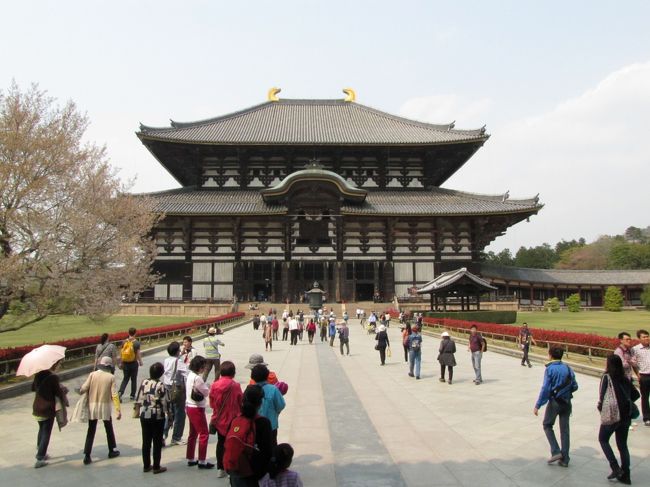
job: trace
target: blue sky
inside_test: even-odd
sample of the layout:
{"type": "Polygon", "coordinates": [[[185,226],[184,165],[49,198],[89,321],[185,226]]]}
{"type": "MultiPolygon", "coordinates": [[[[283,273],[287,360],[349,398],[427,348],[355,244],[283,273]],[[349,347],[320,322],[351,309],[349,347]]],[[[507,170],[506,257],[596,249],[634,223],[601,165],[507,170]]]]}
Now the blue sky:
{"type": "Polygon", "coordinates": [[[646,212],[650,199],[645,183],[650,179],[650,59],[650,2],[557,1],[537,2],[340,1],[242,2],[193,1],[118,1],[2,2],[3,27],[0,31],[0,88],[7,88],[14,78],[23,88],[34,81],[59,100],[73,99],[92,121],[87,138],[106,145],[112,162],[126,181],[134,179],[133,190],[143,193],[177,186],[134,136],[140,122],[163,127],[170,118],[181,121],[203,119],[264,102],[268,88],[278,85],[286,98],[341,98],[344,86],[356,89],[358,102],[389,112],[434,123],[455,121],[458,128],[486,127],[492,138],[444,187],[494,195],[509,190],[512,198],[539,195],[546,207],[528,223],[520,223],[493,244],[492,250],[580,237],[591,240],[603,233],[621,233],[628,225],[650,226],[646,212]]]}

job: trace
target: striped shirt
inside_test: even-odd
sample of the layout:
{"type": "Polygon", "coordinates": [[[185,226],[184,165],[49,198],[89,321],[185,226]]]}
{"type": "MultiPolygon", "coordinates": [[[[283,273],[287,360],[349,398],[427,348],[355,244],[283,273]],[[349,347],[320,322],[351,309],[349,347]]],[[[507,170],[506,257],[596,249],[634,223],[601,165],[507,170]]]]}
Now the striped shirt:
{"type": "Polygon", "coordinates": [[[632,348],[634,358],[636,359],[636,365],[638,368],[640,374],[650,374],[650,346],[646,347],[645,348],[642,344],[638,344],[632,348]]]}

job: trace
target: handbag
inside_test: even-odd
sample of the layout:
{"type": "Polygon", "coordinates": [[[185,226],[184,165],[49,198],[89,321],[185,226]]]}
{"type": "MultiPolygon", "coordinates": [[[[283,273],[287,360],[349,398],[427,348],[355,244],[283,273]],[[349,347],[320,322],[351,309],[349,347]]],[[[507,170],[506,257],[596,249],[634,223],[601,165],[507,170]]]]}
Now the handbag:
{"type": "Polygon", "coordinates": [[[59,397],[56,397],[55,402],[56,406],[55,407],[55,417],[56,421],[59,431],[69,423],[68,418],[66,405],[63,402],[59,397]]]}
{"type": "Polygon", "coordinates": [[[387,357],[391,357],[392,355],[391,348],[389,347],[387,347],[386,353],[387,357]]]}
{"type": "Polygon", "coordinates": [[[201,393],[195,390],[194,387],[196,381],[196,377],[192,385],[191,398],[194,401],[198,403],[204,400],[205,396],[201,393]]]}
{"type": "Polygon", "coordinates": [[[380,350],[379,344],[376,344],[374,348],[376,349],[374,350],[380,350]]]}
{"type": "Polygon", "coordinates": [[[132,415],[133,418],[136,419],[140,417],[141,408],[141,404],[139,403],[134,403],[132,415]]]}
{"type": "Polygon", "coordinates": [[[88,423],[89,417],[89,413],[88,394],[84,393],[77,402],[70,418],[70,422],[77,423],[88,423]]]}
{"type": "Polygon", "coordinates": [[[609,375],[605,375],[602,380],[606,380],[607,382],[606,390],[602,401],[600,414],[601,416],[601,424],[606,425],[610,425],[620,421],[620,413],[613,386],[613,383],[609,375]]]}

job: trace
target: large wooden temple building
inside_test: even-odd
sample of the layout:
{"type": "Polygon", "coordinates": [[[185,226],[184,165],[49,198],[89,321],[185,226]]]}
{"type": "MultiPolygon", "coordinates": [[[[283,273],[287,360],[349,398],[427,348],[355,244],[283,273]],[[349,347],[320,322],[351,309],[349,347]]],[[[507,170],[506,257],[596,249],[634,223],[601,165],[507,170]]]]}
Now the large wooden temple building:
{"type": "Polygon", "coordinates": [[[265,103],[211,119],[188,123],[172,122],[170,127],[156,128],[142,125],[137,137],[180,184],[181,188],[146,195],[156,200],[156,209],[165,215],[154,231],[159,253],[154,268],[164,276],[144,297],[159,300],[296,300],[318,280],[330,301],[366,301],[376,295],[386,300],[409,294],[441,273],[463,267],[476,271],[481,250],[509,227],[537,213],[542,206],[536,198],[518,200],[502,195],[485,195],[462,192],[440,187],[489,139],[484,129],[458,130],[451,124],[435,125],[402,118],[356,103],[354,91],[345,89],[346,99],[279,99],[275,88],[265,103]]]}

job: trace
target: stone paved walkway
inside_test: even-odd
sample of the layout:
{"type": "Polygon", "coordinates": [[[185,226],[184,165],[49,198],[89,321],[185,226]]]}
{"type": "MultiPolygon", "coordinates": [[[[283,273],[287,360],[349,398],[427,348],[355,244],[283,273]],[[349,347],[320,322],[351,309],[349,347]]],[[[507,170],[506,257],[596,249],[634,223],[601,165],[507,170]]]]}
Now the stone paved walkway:
{"type": "MultiPolygon", "coordinates": [[[[233,360],[238,367],[237,379],[244,384],[249,380],[245,366],[250,353],[262,353],[270,366],[290,386],[285,410],[280,417],[279,441],[292,443],[296,451],[293,468],[299,471],[306,486],[580,486],[607,485],[608,467],[597,442],[598,415],[595,409],[598,379],[578,374],[580,389],[575,395],[572,421],[571,465],[568,469],[547,465],[548,449],[540,418],[531,413],[542,380],[543,366],[521,367],[517,359],[489,352],[483,356],[484,384],[475,387],[469,353],[459,344],[453,385],[438,382],[437,339],[425,336],[423,346],[422,381],[408,378],[397,327],[389,328],[393,354],[386,366],[380,368],[373,338],[363,331],[356,320],[351,320],[350,356],[340,356],[337,341],[333,349],[326,343],[308,344],[306,338],[293,348],[286,342],[274,342],[274,350],[265,354],[261,336],[249,324],[225,333],[224,359],[233,360]]],[[[183,446],[163,449],[163,463],[170,471],[158,476],[141,473],[140,430],[138,422],[130,417],[130,403],[125,403],[125,417],[114,425],[121,457],[108,460],[103,428],[98,428],[91,466],[81,464],[86,425],[70,424],[62,432],[54,431],[50,445],[51,465],[41,469],[33,469],[37,426],[30,414],[32,395],[28,394],[0,402],[0,471],[3,485],[45,485],[50,486],[91,485],[95,487],[121,485],[179,485],[190,482],[220,486],[229,485],[226,479],[216,479],[216,471],[202,471],[185,467],[183,446]]],[[[633,484],[650,485],[650,428],[639,425],[630,435],[633,484]]],[[[83,383],[84,376],[67,382],[71,390],[83,383]]],[[[214,460],[215,438],[210,438],[209,454],[214,460]]],[[[145,368],[164,354],[146,357],[145,368]]],[[[71,403],[78,397],[71,394],[71,403]]]]}

